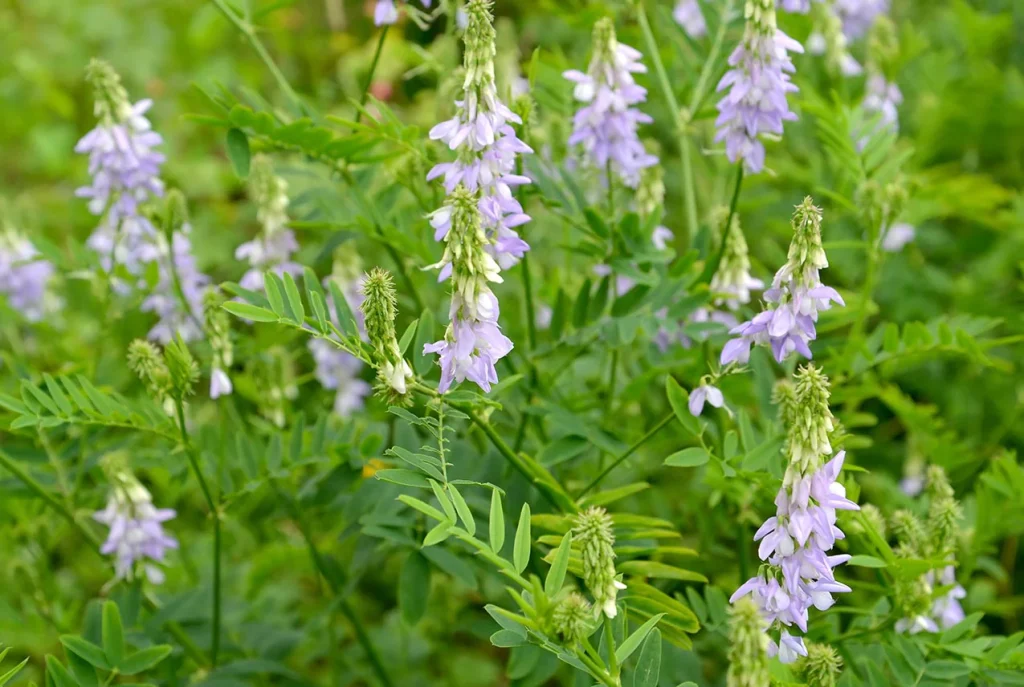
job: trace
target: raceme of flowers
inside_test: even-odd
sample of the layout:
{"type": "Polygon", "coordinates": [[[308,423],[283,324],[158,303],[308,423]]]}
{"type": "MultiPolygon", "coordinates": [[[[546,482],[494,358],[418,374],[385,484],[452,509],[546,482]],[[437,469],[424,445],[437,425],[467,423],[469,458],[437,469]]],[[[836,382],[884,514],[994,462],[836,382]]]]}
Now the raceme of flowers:
{"type": "Polygon", "coordinates": [[[157,285],[149,296],[142,303],[141,310],[157,314],[160,319],[149,332],[148,338],[166,344],[179,335],[184,341],[200,340],[204,334],[202,318],[204,294],[210,282],[210,278],[198,271],[190,240],[191,226],[186,222],[172,234],[170,246],[163,234],[159,234],[156,241],[159,276],[157,285]]]}
{"type": "Polygon", "coordinates": [[[150,492],[129,473],[120,471],[111,475],[112,489],[106,508],[94,514],[95,520],[109,527],[108,537],[100,549],[102,554],[115,556],[116,579],[133,579],[140,567],[150,582],[158,584],[164,581],[164,575],[159,565],[163,563],[167,550],[179,548],[177,540],[164,532],[163,523],[175,517],[175,510],[154,508],[150,492]]]}
{"type": "Polygon", "coordinates": [[[452,282],[452,296],[450,310],[450,322],[443,339],[424,346],[424,353],[439,353],[442,372],[438,390],[443,393],[454,383],[470,380],[487,392],[498,381],[496,363],[513,349],[512,341],[503,334],[498,324],[499,303],[489,284],[501,282],[500,267],[486,248],[487,239],[475,194],[460,186],[451,194],[444,208],[432,214],[431,221],[437,239],[446,242],[446,248],[441,261],[435,267],[440,267],[440,279],[450,278],[452,282]]]}
{"type": "Polygon", "coordinates": [[[790,462],[775,502],[778,509],[753,536],[760,543],[758,555],[765,563],[757,574],[738,588],[731,598],[732,602],[749,595],[758,606],[768,623],[780,630],[779,639],[769,639],[768,653],[787,664],[808,653],[802,638],[791,634],[793,626],[806,633],[810,606],[823,611],[835,604],[832,594],[852,591],[848,586],[836,580],[833,568],[849,560],[849,555],[828,555],[837,540],[846,537],[836,524],[837,510],[858,510],[858,505],[846,498],[845,489],[837,480],[846,453],[842,450],[824,465],[823,460],[833,452],[828,436],[833,429],[833,418],[828,407],[829,390],[827,378],[811,365],[798,370],[793,384],[782,383],[778,395],[782,408],[781,414],[788,427],[787,451],[790,462]]]}
{"type": "Polygon", "coordinates": [[[518,138],[511,124],[521,124],[522,120],[500,100],[495,82],[495,35],[489,0],[471,0],[467,6],[469,22],[464,35],[465,44],[463,98],[456,102],[457,111],[454,117],[433,127],[429,133],[430,139],[442,141],[458,154],[456,161],[437,164],[428,172],[427,181],[443,176],[445,190],[450,196],[460,185],[478,194],[478,203],[487,236],[486,249],[504,270],[514,266],[530,248],[515,229],[531,220],[511,191],[518,186],[531,183],[528,177],[515,173],[518,155],[534,152],[518,138]]]}
{"type": "Polygon", "coordinates": [[[41,321],[47,310],[48,302],[47,285],[53,274],[54,268],[50,262],[42,258],[31,242],[24,236],[9,226],[0,228],[0,293],[5,296],[10,306],[21,313],[30,322],[41,321]]]}
{"type": "Polygon", "coordinates": [[[811,198],[807,197],[796,209],[793,219],[794,237],[790,246],[787,262],[775,275],[771,288],[763,293],[769,307],[751,320],[732,329],[731,333],[739,336],[727,342],[722,351],[720,362],[724,365],[734,362],[744,364],[748,361],[751,345],[770,345],[776,361],[780,363],[794,351],[811,359],[810,342],[816,338],[816,327],[819,311],[829,309],[833,302],[843,305],[844,301],[834,288],[822,285],[818,272],[829,265],[821,241],[821,210],[814,206],[811,198]]]}
{"type": "Polygon", "coordinates": [[[646,101],[647,90],[636,83],[633,74],[646,72],[640,52],[617,41],[613,22],[609,17],[596,22],[593,33],[592,58],[586,74],[577,70],[569,70],[564,73],[565,78],[575,83],[574,98],[583,105],[574,116],[572,133],[567,141],[570,146],[582,145],[584,161],[590,167],[603,171],[608,167],[627,186],[634,188],[639,184],[642,170],[657,163],[658,159],[647,152],[637,133],[638,125],[652,122],[651,117],[633,106],[646,101]]]}
{"type": "Polygon", "coordinates": [[[795,71],[788,52],[803,52],[802,46],[777,28],[774,0],[747,0],[745,15],[747,19],[743,39],[728,59],[731,68],[718,83],[718,91],[729,90],[718,104],[719,115],[715,123],[718,128],[715,141],[725,141],[727,158],[732,162],[742,161],[747,172],[758,173],[765,167],[765,149],[761,138],[765,135],[782,136],[784,121],[796,119],[796,115],[790,111],[786,94],[798,90],[788,76],[795,71]]]}
{"type": "Polygon", "coordinates": [[[242,277],[239,285],[250,290],[259,291],[263,289],[265,271],[271,271],[279,275],[287,273],[294,275],[301,273],[301,266],[291,259],[299,247],[293,231],[287,227],[289,199],[287,193],[287,181],[274,174],[270,160],[264,156],[256,156],[252,159],[249,181],[250,196],[257,206],[257,218],[262,230],[254,239],[239,246],[235,252],[236,259],[249,261],[250,268],[242,277]]]}
{"type": "Polygon", "coordinates": [[[143,203],[163,195],[164,185],[159,176],[165,156],[154,149],[162,143],[162,137],[154,131],[145,115],[152,105],[152,100],[143,100],[132,105],[117,73],[105,62],[93,59],[86,73],[95,91],[95,111],[98,121],[97,126],[80,140],[75,148],[75,152],[88,155],[91,184],[76,190],[76,196],[89,199],[89,212],[102,219],[87,243],[99,256],[101,265],[109,273],[119,264],[132,274],[139,275],[145,264],[157,258],[155,245],[157,230],[139,210],[143,203]]]}
{"type": "Polygon", "coordinates": [[[834,0],[834,11],[842,22],[843,33],[851,40],[856,39],[866,34],[877,17],[882,14],[887,13],[889,9],[890,0],[834,0]]]}

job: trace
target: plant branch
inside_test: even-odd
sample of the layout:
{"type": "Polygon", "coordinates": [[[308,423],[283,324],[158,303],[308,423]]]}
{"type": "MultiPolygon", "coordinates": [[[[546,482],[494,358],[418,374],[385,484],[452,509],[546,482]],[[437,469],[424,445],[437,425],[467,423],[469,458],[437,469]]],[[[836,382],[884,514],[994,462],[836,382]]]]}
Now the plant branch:
{"type": "Polygon", "coordinates": [[[610,465],[606,468],[580,492],[577,495],[577,499],[581,498],[593,489],[611,472],[620,464],[628,458],[654,436],[674,418],[674,414],[670,413],[660,421],[640,439],[612,461],[610,465]]]}

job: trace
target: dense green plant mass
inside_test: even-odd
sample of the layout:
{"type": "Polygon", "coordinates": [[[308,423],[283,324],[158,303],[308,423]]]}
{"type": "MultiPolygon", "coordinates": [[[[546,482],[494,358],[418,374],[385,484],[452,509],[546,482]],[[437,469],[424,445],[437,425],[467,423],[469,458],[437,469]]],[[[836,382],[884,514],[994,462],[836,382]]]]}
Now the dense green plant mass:
{"type": "Polygon", "coordinates": [[[0,321],[0,685],[375,685],[684,687],[1024,685],[1024,468],[1021,464],[1024,344],[1024,12],[1012,0],[187,0],[1,2],[0,321]]]}

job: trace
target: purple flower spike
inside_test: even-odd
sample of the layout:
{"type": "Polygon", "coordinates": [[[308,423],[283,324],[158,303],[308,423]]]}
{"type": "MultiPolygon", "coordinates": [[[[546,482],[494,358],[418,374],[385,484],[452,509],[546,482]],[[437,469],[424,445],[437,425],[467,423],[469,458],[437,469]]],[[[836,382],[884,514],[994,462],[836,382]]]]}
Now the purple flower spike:
{"type": "Polygon", "coordinates": [[[162,524],[175,517],[175,511],[170,509],[158,509],[153,506],[151,494],[133,477],[122,472],[114,477],[117,483],[104,510],[94,514],[93,519],[110,527],[108,536],[101,549],[101,553],[116,556],[115,569],[117,579],[133,579],[138,564],[151,583],[160,584],[164,579],[164,573],[157,564],[163,563],[168,549],[178,549],[178,541],[165,533],[162,524]]]}

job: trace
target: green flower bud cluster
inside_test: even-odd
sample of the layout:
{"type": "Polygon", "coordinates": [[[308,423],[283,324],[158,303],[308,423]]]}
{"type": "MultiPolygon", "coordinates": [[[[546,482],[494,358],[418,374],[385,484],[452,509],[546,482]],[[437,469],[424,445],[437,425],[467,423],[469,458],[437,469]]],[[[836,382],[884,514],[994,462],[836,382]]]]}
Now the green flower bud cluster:
{"type": "Polygon", "coordinates": [[[665,194],[664,171],[660,164],[656,164],[643,168],[640,173],[640,182],[636,190],[635,202],[637,210],[641,216],[648,216],[652,214],[659,208],[663,206],[665,194]]]}
{"type": "Polygon", "coordinates": [[[213,353],[213,368],[223,370],[230,368],[233,363],[233,344],[231,338],[230,319],[226,312],[222,309],[223,299],[216,289],[209,289],[204,295],[204,331],[213,353]]]}
{"type": "Polygon", "coordinates": [[[795,209],[792,221],[794,236],[790,244],[785,270],[794,275],[798,283],[815,286],[819,284],[818,270],[828,267],[828,263],[821,239],[822,210],[815,206],[811,197],[807,196],[795,209]]]}
{"type": "Polygon", "coordinates": [[[257,155],[252,158],[248,183],[250,196],[257,207],[257,218],[263,230],[264,235],[268,237],[285,228],[288,221],[287,209],[289,204],[287,182],[275,174],[271,160],[266,155],[257,155]]]}
{"type": "Polygon", "coordinates": [[[172,399],[180,401],[192,394],[199,377],[199,368],[185,344],[179,338],[167,345],[163,352],[150,342],[138,339],[130,343],[127,359],[129,368],[142,380],[151,396],[161,402],[172,399]]]}
{"type": "Polygon", "coordinates": [[[767,652],[769,637],[767,632],[768,626],[757,604],[748,596],[736,601],[729,609],[729,638],[730,642],[729,665],[726,681],[727,687],[769,687],[770,683],[767,652]]]}
{"type": "Polygon", "coordinates": [[[811,363],[800,368],[794,376],[794,406],[790,409],[784,409],[783,413],[789,416],[787,447],[791,462],[790,467],[800,474],[810,474],[817,470],[822,463],[822,458],[832,453],[830,436],[835,427],[834,418],[829,408],[830,391],[828,378],[811,363]]]}
{"type": "Polygon", "coordinates": [[[594,630],[594,610],[585,597],[577,592],[571,592],[555,606],[552,612],[551,621],[554,630],[568,646],[572,646],[589,636],[594,630]]]}
{"type": "Polygon", "coordinates": [[[615,564],[613,520],[604,508],[592,507],[577,515],[573,532],[575,541],[579,543],[582,555],[584,581],[594,599],[594,614],[599,615],[603,612],[609,619],[617,616],[616,598],[618,590],[626,587],[616,579],[615,564]]]}
{"type": "Polygon", "coordinates": [[[397,317],[397,301],[395,287],[390,273],[380,268],[374,268],[365,278],[362,288],[365,298],[360,308],[364,316],[366,332],[372,349],[373,363],[377,371],[380,388],[396,400],[403,398],[408,394],[408,382],[414,374],[407,362],[402,358],[395,331],[395,321],[397,317]]]}
{"type": "Polygon", "coordinates": [[[815,643],[807,645],[808,655],[797,664],[796,669],[808,687],[835,687],[841,672],[843,661],[834,648],[828,645],[815,643]]]}
{"type": "Polygon", "coordinates": [[[98,120],[106,126],[122,121],[131,114],[131,105],[127,91],[122,85],[120,76],[109,63],[104,60],[93,58],[89,63],[86,69],[86,78],[94,90],[94,113],[98,120]]]}

